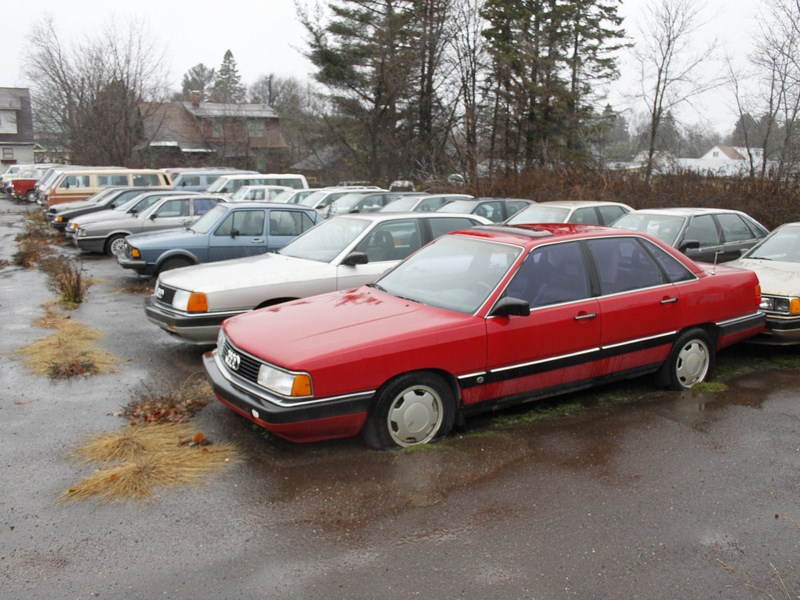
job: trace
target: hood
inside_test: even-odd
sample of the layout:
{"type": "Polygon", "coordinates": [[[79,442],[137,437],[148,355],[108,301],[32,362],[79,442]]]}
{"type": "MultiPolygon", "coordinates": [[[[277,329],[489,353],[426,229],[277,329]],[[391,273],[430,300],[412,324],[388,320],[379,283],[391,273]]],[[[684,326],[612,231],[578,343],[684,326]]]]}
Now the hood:
{"type": "Polygon", "coordinates": [[[55,214],[58,214],[67,211],[75,209],[80,209],[84,208],[97,206],[97,204],[93,202],[83,201],[75,201],[71,202],[61,203],[55,206],[55,214]]]}
{"type": "Polygon", "coordinates": [[[353,351],[369,353],[369,347],[395,347],[393,340],[417,340],[421,343],[431,344],[437,339],[437,332],[472,319],[472,316],[430,307],[393,296],[362,285],[358,288],[315,296],[242,314],[227,320],[225,324],[226,334],[237,347],[268,362],[290,369],[307,370],[329,366],[353,351]]]}
{"type": "Polygon", "coordinates": [[[97,231],[103,233],[111,229],[117,229],[133,231],[141,231],[143,228],[143,220],[135,216],[125,213],[122,217],[118,218],[114,217],[108,219],[106,214],[101,218],[87,222],[80,220],[79,224],[89,232],[97,231]]]}
{"type": "Polygon", "coordinates": [[[302,281],[307,280],[314,280],[331,275],[331,271],[337,268],[327,263],[290,257],[271,253],[266,254],[191,266],[164,273],[160,276],[160,282],[164,285],[183,290],[210,293],[302,281]]]}
{"type": "Polygon", "coordinates": [[[126,213],[121,211],[117,211],[112,209],[106,209],[78,216],[69,220],[80,225],[100,221],[109,220],[113,220],[125,217],[126,213]]]}
{"type": "Polygon", "coordinates": [[[758,277],[762,294],[785,296],[800,296],[800,263],[792,262],[770,261],[758,259],[743,258],[727,263],[725,265],[752,270],[758,277]]]}

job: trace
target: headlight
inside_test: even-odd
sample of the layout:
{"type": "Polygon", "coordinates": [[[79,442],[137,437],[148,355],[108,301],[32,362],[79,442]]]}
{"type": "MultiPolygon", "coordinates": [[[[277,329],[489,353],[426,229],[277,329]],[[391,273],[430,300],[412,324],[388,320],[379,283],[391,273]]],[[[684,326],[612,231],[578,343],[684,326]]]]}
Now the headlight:
{"type": "Polygon", "coordinates": [[[82,228],[78,228],[76,235],[79,237],[83,237],[87,235],[87,231],[86,230],[82,228]]]}
{"type": "Polygon", "coordinates": [[[175,308],[182,311],[193,313],[208,312],[208,305],[206,295],[203,293],[178,290],[175,293],[172,305],[175,308]]]}
{"type": "Polygon", "coordinates": [[[304,373],[294,373],[281,370],[268,365],[261,365],[259,369],[257,381],[259,385],[279,395],[287,397],[306,397],[311,396],[312,392],[311,379],[309,375],[304,373]]]}
{"type": "Polygon", "coordinates": [[[800,298],[775,297],[767,296],[762,296],[760,306],[761,310],[786,314],[800,314],[800,298]]]}
{"type": "Polygon", "coordinates": [[[222,327],[220,327],[217,338],[217,343],[216,341],[217,348],[222,349],[224,345],[225,341],[225,337],[224,332],[222,327]]]}
{"type": "Polygon", "coordinates": [[[55,217],[55,221],[58,222],[63,222],[63,215],[58,215],[55,217]]]}

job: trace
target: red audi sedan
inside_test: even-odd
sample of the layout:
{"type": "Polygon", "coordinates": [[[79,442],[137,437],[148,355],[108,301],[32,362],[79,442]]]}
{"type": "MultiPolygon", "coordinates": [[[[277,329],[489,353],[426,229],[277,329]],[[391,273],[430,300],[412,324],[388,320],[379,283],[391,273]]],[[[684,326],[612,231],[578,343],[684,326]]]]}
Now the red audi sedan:
{"type": "Polygon", "coordinates": [[[683,391],[711,376],[717,350],[761,332],[766,318],[759,310],[760,285],[754,272],[722,266],[702,266],[648,234],[601,227],[557,224],[528,226],[484,226],[448,234],[428,244],[370,285],[294,301],[239,315],[224,321],[215,350],[204,355],[204,365],[216,396],[229,407],[281,437],[300,443],[362,434],[368,446],[381,449],[427,443],[447,435],[455,423],[476,412],[532,400],[624,378],[654,373],[660,386],[683,391]]]}

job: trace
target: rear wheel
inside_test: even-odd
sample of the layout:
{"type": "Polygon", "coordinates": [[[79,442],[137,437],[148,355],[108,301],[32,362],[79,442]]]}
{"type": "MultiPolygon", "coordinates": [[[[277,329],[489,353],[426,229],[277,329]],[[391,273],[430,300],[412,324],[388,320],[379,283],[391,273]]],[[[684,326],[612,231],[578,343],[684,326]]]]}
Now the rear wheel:
{"type": "Polygon", "coordinates": [[[166,260],[159,268],[158,271],[159,274],[167,271],[175,269],[184,267],[193,264],[189,259],[180,257],[175,257],[166,260]]]}
{"type": "Polygon", "coordinates": [[[122,254],[124,247],[126,234],[117,234],[110,236],[106,242],[105,249],[105,254],[109,256],[116,256],[122,254]]]}
{"type": "Polygon", "coordinates": [[[687,390],[696,384],[711,378],[715,361],[715,350],[708,334],[701,329],[691,329],[682,333],[674,345],[667,360],[661,368],[658,377],[659,383],[664,387],[678,391],[687,390]]]}
{"type": "Polygon", "coordinates": [[[36,196],[35,191],[31,190],[26,193],[25,198],[28,202],[32,203],[36,201],[36,196]]]}
{"type": "Polygon", "coordinates": [[[374,405],[368,416],[363,433],[367,446],[378,449],[413,446],[427,443],[444,436],[452,429],[455,418],[455,401],[451,389],[441,377],[429,372],[406,373],[391,381],[378,392],[374,405]]]}

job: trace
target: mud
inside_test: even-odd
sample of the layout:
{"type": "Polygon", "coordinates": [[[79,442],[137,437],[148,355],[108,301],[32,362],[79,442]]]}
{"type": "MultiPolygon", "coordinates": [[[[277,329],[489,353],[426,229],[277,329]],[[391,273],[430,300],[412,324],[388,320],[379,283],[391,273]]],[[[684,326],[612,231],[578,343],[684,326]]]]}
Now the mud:
{"type": "MultiPolygon", "coordinates": [[[[392,452],[368,451],[359,439],[299,446],[286,443],[255,427],[214,400],[202,411],[195,424],[209,439],[236,444],[243,459],[202,484],[164,490],[150,503],[58,505],[58,495],[88,473],[70,451],[89,435],[121,428],[125,420],[113,415],[144,389],[166,389],[200,372],[201,350],[172,339],[144,319],[142,285],[108,258],[87,256],[82,263],[96,283],[72,317],[105,333],[101,346],[122,360],[115,374],[56,381],[30,374],[10,352],[48,333],[32,324],[52,297],[44,273],[7,266],[0,269],[3,333],[0,344],[0,598],[534,598],[800,598],[800,349],[739,346],[719,355],[722,390],[671,393],[655,390],[646,378],[472,419],[445,441],[425,448],[392,452]]],[[[21,207],[0,199],[0,259],[10,259],[21,207]]]]}

